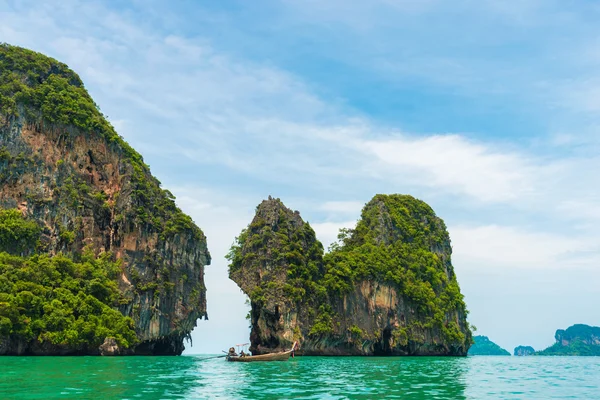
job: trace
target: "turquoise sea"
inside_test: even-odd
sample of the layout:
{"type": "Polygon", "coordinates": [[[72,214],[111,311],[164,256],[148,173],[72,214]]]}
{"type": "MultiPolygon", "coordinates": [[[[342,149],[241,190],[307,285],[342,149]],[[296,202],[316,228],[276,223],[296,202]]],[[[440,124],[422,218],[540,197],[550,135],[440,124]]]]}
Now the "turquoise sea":
{"type": "Polygon", "coordinates": [[[0,399],[67,399],[71,398],[100,399],[210,399],[214,398],[253,399],[301,398],[308,399],[373,399],[386,398],[409,399],[600,399],[600,357],[469,357],[465,358],[401,357],[388,358],[370,357],[296,357],[287,362],[253,363],[229,363],[221,359],[206,360],[204,356],[171,357],[0,357],[0,399]]]}

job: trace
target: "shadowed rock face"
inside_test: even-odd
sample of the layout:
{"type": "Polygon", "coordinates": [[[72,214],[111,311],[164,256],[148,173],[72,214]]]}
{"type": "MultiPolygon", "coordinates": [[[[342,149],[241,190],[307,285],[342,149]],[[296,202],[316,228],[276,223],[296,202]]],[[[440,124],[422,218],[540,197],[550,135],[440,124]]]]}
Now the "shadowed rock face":
{"type": "Polygon", "coordinates": [[[340,244],[334,245],[331,252],[325,255],[310,225],[302,220],[299,213],[286,208],[280,200],[270,198],[259,205],[253,221],[240,235],[230,254],[230,276],[251,299],[251,349],[255,354],[287,349],[297,339],[300,343],[299,353],[307,355],[465,355],[471,343],[471,333],[466,322],[466,312],[450,260],[451,247],[445,225],[426,204],[408,196],[393,195],[389,196],[378,195],[364,207],[357,229],[344,233],[340,244]]]}
{"type": "MultiPolygon", "coordinates": [[[[197,319],[206,316],[206,303],[203,268],[211,262],[203,232],[176,207],[171,194],[161,189],[160,184],[150,173],[140,156],[120,138],[97,110],[74,107],[78,111],[62,112],[59,100],[51,100],[56,109],[48,110],[35,105],[39,99],[32,98],[20,103],[15,95],[16,107],[0,113],[0,207],[17,208],[27,217],[38,222],[43,228],[41,251],[51,254],[64,253],[77,257],[86,247],[97,253],[105,251],[124,261],[118,282],[122,297],[120,312],[134,319],[136,333],[140,341],[138,346],[125,352],[139,354],[180,354],[184,348],[183,341],[195,326],[197,319]],[[76,112],[84,113],[87,118],[75,119],[76,112]]],[[[23,74],[22,81],[35,88],[55,77],[65,80],[66,92],[70,91],[93,104],[77,75],[57,61],[26,50],[4,45],[0,49],[0,61],[15,68],[14,74],[23,74]],[[35,69],[29,72],[40,75],[30,83],[26,62],[36,58],[35,69]]],[[[31,353],[36,344],[12,344],[13,350],[4,353],[31,353]]]]}
{"type": "Polygon", "coordinates": [[[564,330],[562,329],[558,329],[555,334],[556,342],[562,346],[569,346],[573,341],[578,340],[588,345],[600,346],[600,327],[591,326],[583,324],[576,324],[564,330]]]}

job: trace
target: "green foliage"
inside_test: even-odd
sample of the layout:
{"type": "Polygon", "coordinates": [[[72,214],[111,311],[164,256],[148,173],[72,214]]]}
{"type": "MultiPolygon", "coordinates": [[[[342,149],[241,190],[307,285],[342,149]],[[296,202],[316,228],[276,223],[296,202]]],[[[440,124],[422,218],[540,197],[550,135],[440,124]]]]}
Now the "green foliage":
{"type": "Polygon", "coordinates": [[[407,329],[405,328],[397,328],[392,331],[392,336],[394,343],[394,345],[399,346],[406,346],[408,343],[408,336],[407,329]]]}
{"type": "Polygon", "coordinates": [[[68,230],[61,230],[59,237],[61,240],[62,241],[67,244],[71,244],[74,242],[75,238],[76,237],[75,232],[68,230]]]}
{"type": "Polygon", "coordinates": [[[544,350],[535,353],[535,355],[548,356],[600,356],[600,345],[589,344],[578,338],[570,341],[568,345],[564,346],[560,343],[556,343],[544,350]]]}
{"type": "Polygon", "coordinates": [[[377,195],[363,209],[361,219],[354,230],[343,229],[338,237],[339,243],[333,246],[331,252],[324,257],[327,269],[325,278],[329,290],[348,290],[354,281],[371,278],[394,283],[405,288],[407,294],[418,302],[430,297],[430,288],[437,292],[449,282],[444,268],[451,265],[444,265],[443,252],[444,248],[449,248],[449,239],[445,226],[426,203],[405,195],[377,195]],[[428,282],[431,288],[419,286],[419,282],[428,282]],[[432,251],[437,247],[440,253],[432,251]]]}
{"type": "Polygon", "coordinates": [[[326,305],[320,305],[319,312],[309,333],[309,335],[314,336],[325,335],[333,333],[333,320],[331,314],[332,312],[330,307],[326,305]]]}
{"type": "Polygon", "coordinates": [[[555,338],[557,341],[577,339],[588,340],[592,340],[594,337],[600,340],[600,327],[585,325],[587,324],[576,324],[569,327],[565,330],[560,329],[556,331],[555,338]]]}
{"type": "Polygon", "coordinates": [[[534,353],[537,355],[552,355],[575,356],[600,356],[600,331],[600,327],[591,326],[583,324],[576,324],[564,330],[560,329],[556,331],[555,338],[557,342],[553,345],[544,350],[534,353]]]}
{"type": "Polygon", "coordinates": [[[374,280],[391,284],[414,305],[426,326],[436,326],[441,329],[446,340],[452,343],[464,343],[465,336],[454,322],[446,323],[446,314],[457,311],[467,314],[466,306],[448,258],[450,251],[449,238],[444,224],[427,204],[410,196],[402,195],[376,195],[363,209],[361,219],[354,230],[343,229],[340,233],[338,241],[324,257],[325,271],[323,283],[329,293],[347,293],[359,282],[365,280],[374,280]]]}
{"type": "Polygon", "coordinates": [[[454,321],[443,323],[442,327],[442,331],[445,343],[452,344],[463,344],[465,341],[465,335],[460,329],[459,325],[454,321]]]}
{"type": "Polygon", "coordinates": [[[235,241],[226,257],[229,261],[229,272],[230,276],[241,270],[244,265],[248,268],[262,268],[267,261],[273,266],[273,272],[285,270],[285,282],[274,287],[272,282],[266,282],[248,294],[252,301],[264,303],[269,299],[285,294],[286,298],[292,301],[300,301],[308,297],[314,300],[324,300],[326,296],[326,290],[319,282],[322,272],[322,266],[323,248],[310,224],[305,223],[297,227],[291,222],[291,211],[286,212],[280,201],[275,225],[269,224],[264,218],[256,217],[247,228],[242,231],[235,241]]]}
{"type": "Polygon", "coordinates": [[[358,342],[366,338],[366,335],[364,331],[359,327],[355,325],[354,325],[347,329],[349,334],[352,342],[358,342]]]}
{"type": "MultiPolygon", "coordinates": [[[[227,255],[230,276],[237,282],[244,282],[244,274],[259,272],[261,279],[248,295],[254,303],[263,304],[270,299],[293,302],[302,307],[320,311],[310,327],[310,335],[321,335],[334,332],[333,317],[330,301],[354,290],[359,282],[376,281],[392,286],[417,313],[416,317],[422,325],[420,329],[438,328],[446,343],[461,346],[466,344],[471,332],[464,333],[450,315],[467,316],[467,310],[450,261],[450,240],[444,224],[427,204],[410,196],[398,195],[377,195],[363,208],[362,215],[355,229],[342,229],[327,255],[308,223],[300,224],[288,209],[277,199],[258,207],[256,216],[248,228],[242,231],[227,255]],[[271,290],[268,285],[275,279],[283,285],[283,292],[271,290]]],[[[418,341],[418,329],[399,328],[395,333],[394,343],[404,346],[410,341],[418,341]]]]}
{"type": "Polygon", "coordinates": [[[118,306],[119,294],[116,278],[120,270],[120,263],[112,261],[111,254],[104,253],[97,258],[89,254],[83,256],[81,262],[75,263],[70,258],[60,255],[55,256],[37,255],[28,258],[0,253],[0,336],[6,336],[27,341],[49,342],[55,345],[67,346],[74,349],[95,349],[109,336],[115,337],[119,345],[126,348],[137,343],[132,319],[124,316],[113,307],[118,306]]]}
{"type": "MultiPolygon", "coordinates": [[[[79,77],[64,64],[39,53],[6,44],[0,44],[0,117],[9,118],[22,117],[28,122],[45,124],[54,127],[74,127],[84,134],[94,134],[104,138],[107,144],[127,158],[133,167],[132,182],[132,193],[137,222],[148,225],[164,239],[184,231],[191,233],[196,240],[205,240],[203,232],[176,205],[172,194],[160,188],[160,182],[150,175],[149,169],[139,154],[117,134],[88,93],[79,77]]],[[[60,189],[70,193],[70,206],[77,207],[81,196],[89,193],[88,186],[77,186],[71,181],[71,186],[60,189]]],[[[64,160],[58,160],[57,165],[63,164],[64,160]]],[[[0,151],[0,158],[5,155],[0,151]]]]}
{"type": "Polygon", "coordinates": [[[506,356],[510,356],[510,353],[506,350],[502,348],[495,343],[489,340],[488,336],[473,336],[474,344],[469,348],[468,355],[472,356],[495,355],[506,356]]]}
{"type": "Polygon", "coordinates": [[[4,210],[0,208],[0,251],[7,252],[13,254],[20,254],[24,252],[33,251],[37,246],[40,233],[40,228],[35,222],[27,220],[22,216],[21,212],[15,209],[4,210]]]}

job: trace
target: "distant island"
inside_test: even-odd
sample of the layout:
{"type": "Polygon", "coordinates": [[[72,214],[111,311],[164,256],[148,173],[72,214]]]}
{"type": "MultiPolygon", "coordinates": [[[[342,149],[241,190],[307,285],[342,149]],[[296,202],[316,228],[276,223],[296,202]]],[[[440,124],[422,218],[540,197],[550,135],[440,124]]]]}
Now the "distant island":
{"type": "Polygon", "coordinates": [[[556,343],[542,351],[537,352],[536,355],[549,356],[600,356],[600,327],[595,327],[583,324],[576,324],[564,330],[560,329],[556,331],[555,335],[556,343]]]}
{"type": "Polygon", "coordinates": [[[507,356],[511,356],[510,352],[509,352],[490,340],[487,336],[478,335],[473,337],[474,343],[470,348],[468,352],[468,356],[481,356],[488,355],[507,356]]]}
{"type": "Polygon", "coordinates": [[[535,354],[535,350],[533,347],[529,346],[517,346],[514,350],[514,355],[517,356],[530,356],[535,354]]]}

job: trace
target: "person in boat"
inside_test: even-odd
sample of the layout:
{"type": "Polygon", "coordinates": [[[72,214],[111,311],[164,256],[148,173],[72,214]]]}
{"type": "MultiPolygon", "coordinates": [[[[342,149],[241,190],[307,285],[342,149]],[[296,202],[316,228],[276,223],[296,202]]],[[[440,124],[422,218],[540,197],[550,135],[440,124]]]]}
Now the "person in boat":
{"type": "Polygon", "coordinates": [[[229,357],[237,357],[238,355],[235,351],[234,347],[230,347],[228,354],[229,357]]]}
{"type": "Polygon", "coordinates": [[[240,354],[240,357],[245,357],[247,354],[242,350],[240,354]]]}

